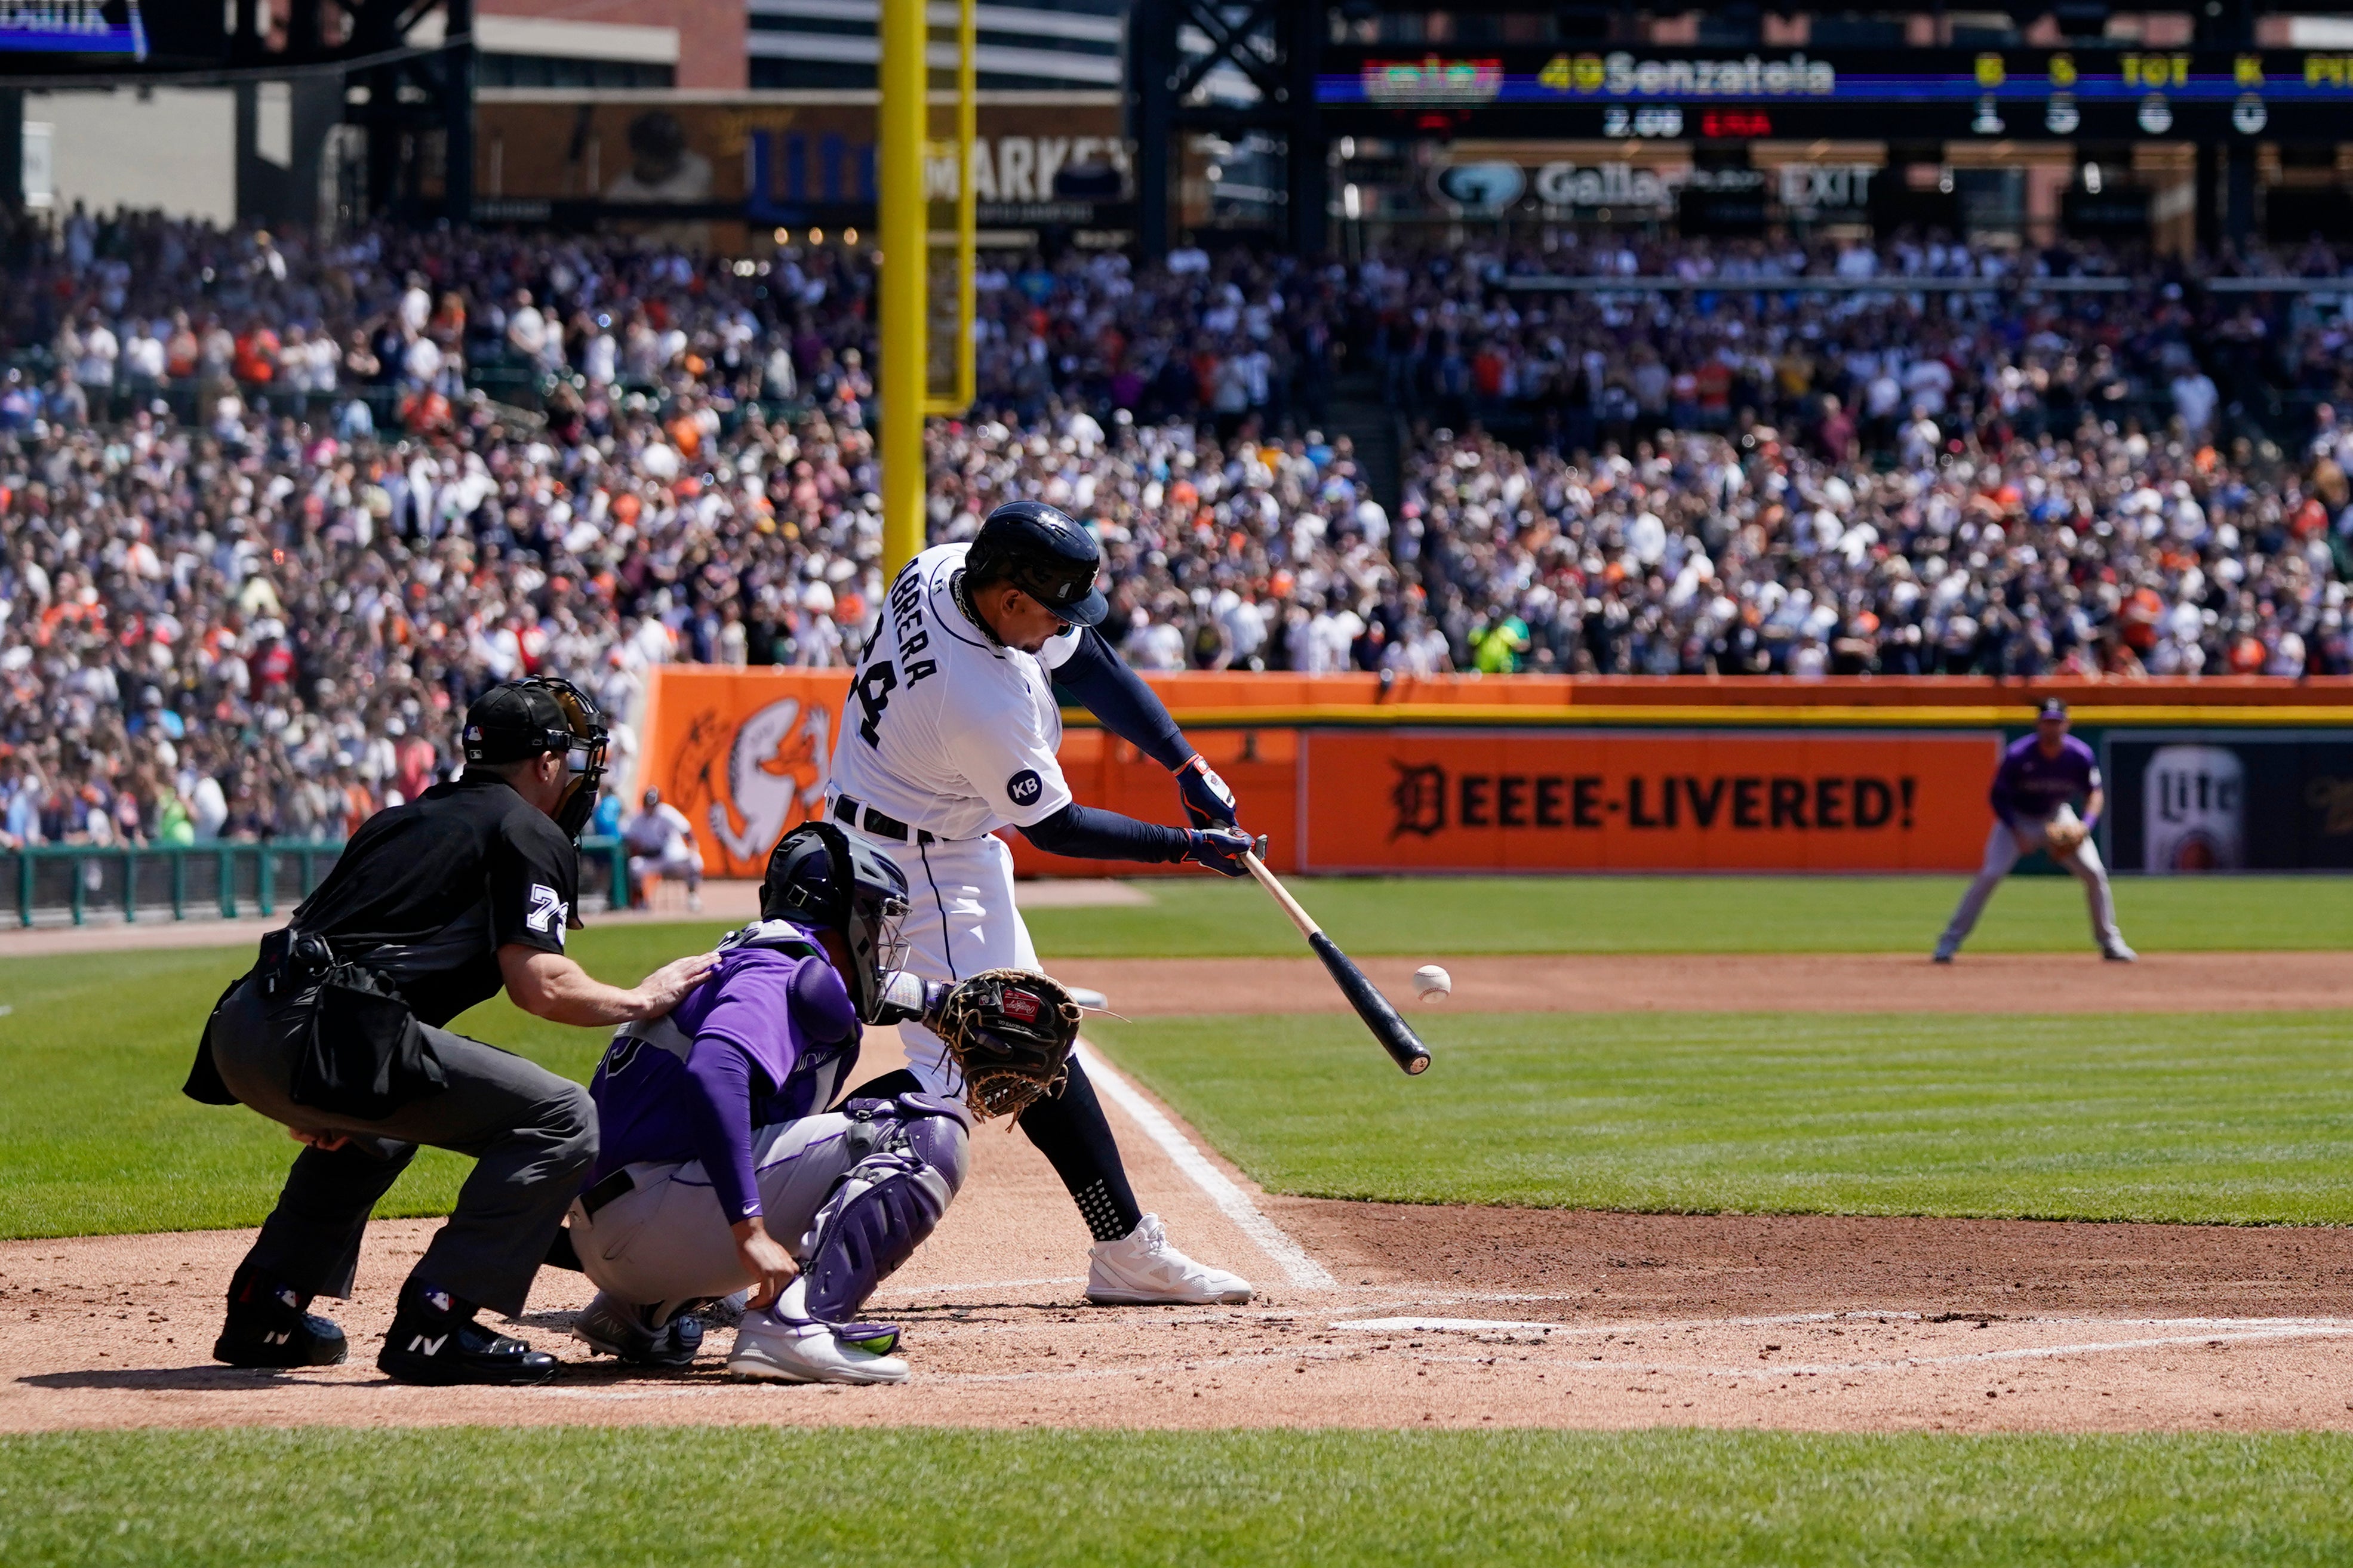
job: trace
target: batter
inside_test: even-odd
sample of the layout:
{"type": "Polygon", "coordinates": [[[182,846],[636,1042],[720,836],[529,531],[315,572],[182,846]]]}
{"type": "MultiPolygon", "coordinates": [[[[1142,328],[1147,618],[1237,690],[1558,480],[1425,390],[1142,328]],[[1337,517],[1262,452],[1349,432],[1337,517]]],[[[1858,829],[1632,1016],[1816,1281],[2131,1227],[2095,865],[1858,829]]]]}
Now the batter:
{"type": "Polygon", "coordinates": [[[2084,885],[2094,941],[2105,960],[2130,963],[2137,958],[2117,931],[2110,884],[2092,835],[2105,803],[2102,776],[2090,747],[2069,733],[2069,712],[2063,701],[2051,698],[2040,709],[2036,732],[2010,744],[2005,751],[1989,796],[1996,819],[1989,836],[1982,866],[1954,913],[1933,954],[1935,963],[1949,963],[1972,930],[1996,887],[2022,857],[2045,848],[2084,885]],[[2084,804],[2079,819],[2073,805],[2079,797],[2084,804]]]}
{"type": "MultiPolygon", "coordinates": [[[[1015,902],[1011,852],[993,831],[1010,825],[1047,852],[1095,859],[1197,863],[1232,877],[1248,875],[1240,856],[1259,843],[1239,828],[1233,795],[1187,741],[1166,708],[1094,629],[1109,608],[1094,581],[1102,561],[1094,540],[1069,516],[1041,502],[1014,502],[993,510],[973,541],[924,550],[893,580],[883,621],[854,679],[831,757],[826,809],[830,818],[899,864],[909,880],[908,970],[928,982],[953,982],[988,968],[1039,969],[1037,953],[1015,902]],[[1058,690],[1174,773],[1191,827],[1163,826],[1075,804],[1056,757],[1061,732],[1058,690]]],[[[1096,1302],[1240,1302],[1251,1297],[1248,1280],[1191,1259],[1168,1242],[1156,1216],[1140,1213],[1096,1093],[1075,1060],[1061,1093],[1032,1103],[1018,1122],[1060,1173],[1093,1235],[1086,1294],[1096,1302]]],[[[860,1089],[868,1096],[913,1090],[953,1100],[964,1092],[954,1054],[926,1027],[902,1026],[912,1068],[860,1089]]]]}

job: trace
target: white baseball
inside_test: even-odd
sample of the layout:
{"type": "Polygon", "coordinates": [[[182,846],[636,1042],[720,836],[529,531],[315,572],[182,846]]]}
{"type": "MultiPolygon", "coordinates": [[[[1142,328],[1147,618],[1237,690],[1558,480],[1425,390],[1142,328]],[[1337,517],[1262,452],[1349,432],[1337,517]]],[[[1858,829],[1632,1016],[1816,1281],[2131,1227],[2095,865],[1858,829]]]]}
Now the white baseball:
{"type": "Polygon", "coordinates": [[[1451,979],[1447,970],[1436,964],[1427,964],[1416,970],[1411,978],[1419,999],[1426,1002],[1443,999],[1451,994],[1451,979]]]}

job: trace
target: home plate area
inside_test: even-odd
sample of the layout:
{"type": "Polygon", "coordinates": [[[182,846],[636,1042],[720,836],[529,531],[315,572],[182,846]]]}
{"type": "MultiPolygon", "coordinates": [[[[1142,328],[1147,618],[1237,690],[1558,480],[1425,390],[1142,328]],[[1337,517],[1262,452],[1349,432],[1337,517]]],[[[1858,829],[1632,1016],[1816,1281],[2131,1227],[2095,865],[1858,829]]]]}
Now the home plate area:
{"type": "Polygon", "coordinates": [[[0,1243],[0,1430],[149,1426],[727,1423],[1211,1427],[1243,1426],[1760,1426],[1824,1430],[2077,1430],[2353,1428],[2353,1237],[2343,1231],[1780,1216],[1619,1215],[1335,1202],[1265,1196],[1131,1080],[1103,1073],[1104,1094],[1141,1199],[1187,1251],[1251,1277],[1261,1293],[1247,1307],[1097,1308],[1082,1302],[1086,1233],[1051,1171],[1024,1138],[987,1125],[975,1137],[973,1175],[939,1230],[879,1295],[867,1315],[902,1322],[913,1381],[896,1387],[793,1386],[737,1382],[720,1366],[733,1332],[714,1328],[693,1370],[650,1374],[593,1357],[568,1331],[590,1291],[579,1275],[545,1271],[518,1333],[565,1360],[559,1380],[540,1389],[428,1389],[391,1384],[372,1365],[397,1285],[437,1221],[375,1224],[354,1301],[330,1305],[355,1349],[349,1365],[292,1374],[232,1371],[208,1360],[225,1281],[250,1231],[0,1243]]]}

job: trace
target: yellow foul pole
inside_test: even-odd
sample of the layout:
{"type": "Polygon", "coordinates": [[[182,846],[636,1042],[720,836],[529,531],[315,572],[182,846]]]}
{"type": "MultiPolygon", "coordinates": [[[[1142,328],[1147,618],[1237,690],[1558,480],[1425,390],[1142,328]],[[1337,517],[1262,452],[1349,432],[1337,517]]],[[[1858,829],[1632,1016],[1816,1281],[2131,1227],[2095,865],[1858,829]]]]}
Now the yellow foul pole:
{"type": "Polygon", "coordinates": [[[923,427],[926,384],[927,215],[924,188],[924,152],[927,125],[926,0],[882,0],[878,103],[881,374],[878,390],[882,406],[880,445],[882,476],[884,572],[887,579],[923,547],[926,531],[923,427]]]}

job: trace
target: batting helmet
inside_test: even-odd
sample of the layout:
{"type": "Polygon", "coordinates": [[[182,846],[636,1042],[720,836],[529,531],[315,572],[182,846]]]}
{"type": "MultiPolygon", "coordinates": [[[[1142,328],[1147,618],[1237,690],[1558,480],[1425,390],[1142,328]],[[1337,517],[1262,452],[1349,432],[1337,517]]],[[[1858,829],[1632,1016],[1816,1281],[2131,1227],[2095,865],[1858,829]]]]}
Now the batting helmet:
{"type": "Polygon", "coordinates": [[[1101,623],[1108,613],[1107,598],[1094,584],[1103,557],[1095,540],[1074,519],[1050,504],[1028,500],[1007,503],[992,510],[971,542],[965,560],[967,581],[974,588],[1006,581],[1031,596],[1064,621],[1092,627],[1101,623]]]}
{"type": "Polygon", "coordinates": [[[902,966],[907,947],[899,932],[909,906],[906,877],[893,862],[829,823],[810,820],[786,835],[771,853],[761,892],[762,919],[785,920],[811,929],[839,931],[852,961],[847,981],[859,1016],[872,1020],[890,975],[902,966]]]}

